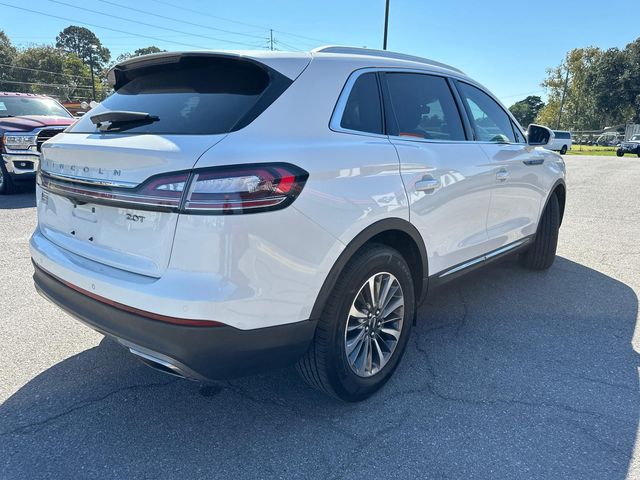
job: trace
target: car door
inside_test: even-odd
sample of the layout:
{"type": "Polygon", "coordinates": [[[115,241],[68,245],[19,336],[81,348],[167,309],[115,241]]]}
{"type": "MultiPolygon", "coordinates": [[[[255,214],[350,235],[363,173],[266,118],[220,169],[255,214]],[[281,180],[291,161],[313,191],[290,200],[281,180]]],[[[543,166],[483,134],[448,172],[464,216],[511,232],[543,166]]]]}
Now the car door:
{"type": "Polygon", "coordinates": [[[385,104],[387,132],[390,140],[397,150],[401,165],[401,174],[408,196],[410,208],[410,220],[422,235],[429,255],[429,274],[441,274],[485,253],[487,248],[486,219],[490,202],[490,191],[494,183],[494,167],[479,145],[468,141],[469,130],[450,81],[446,77],[419,72],[388,71],[381,74],[385,104]]]}
{"type": "Polygon", "coordinates": [[[525,237],[535,234],[539,215],[545,193],[542,168],[546,157],[540,150],[528,146],[520,129],[497,101],[484,91],[478,87],[462,81],[456,83],[473,129],[475,140],[492,164],[491,198],[487,222],[487,231],[490,250],[517,244],[525,237]]]}

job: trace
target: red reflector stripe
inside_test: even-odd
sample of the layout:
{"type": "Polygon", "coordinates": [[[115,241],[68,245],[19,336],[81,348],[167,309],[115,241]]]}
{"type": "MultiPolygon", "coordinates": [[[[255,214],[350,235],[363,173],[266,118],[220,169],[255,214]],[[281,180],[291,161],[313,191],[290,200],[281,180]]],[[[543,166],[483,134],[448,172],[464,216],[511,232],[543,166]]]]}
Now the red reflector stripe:
{"type": "Polygon", "coordinates": [[[215,327],[226,326],[223,323],[215,321],[177,318],[158,314],[142,310],[119,303],[93,293],[76,286],[39,267],[46,273],[66,286],[77,292],[102,303],[126,312],[138,315],[149,319],[177,325],[199,327],[215,327]]]}

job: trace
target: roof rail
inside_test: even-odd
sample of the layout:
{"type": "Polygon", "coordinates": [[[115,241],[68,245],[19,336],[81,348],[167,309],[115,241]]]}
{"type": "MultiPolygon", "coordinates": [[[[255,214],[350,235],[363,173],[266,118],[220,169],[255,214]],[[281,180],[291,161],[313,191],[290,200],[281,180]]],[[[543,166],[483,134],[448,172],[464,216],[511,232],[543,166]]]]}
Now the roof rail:
{"type": "Polygon", "coordinates": [[[464,72],[459,69],[449,65],[436,61],[417,56],[384,50],[380,50],[356,47],[340,46],[334,45],[315,48],[312,52],[317,53],[328,53],[347,54],[373,56],[387,58],[410,61],[421,63],[444,68],[455,71],[464,75],[464,72]]]}

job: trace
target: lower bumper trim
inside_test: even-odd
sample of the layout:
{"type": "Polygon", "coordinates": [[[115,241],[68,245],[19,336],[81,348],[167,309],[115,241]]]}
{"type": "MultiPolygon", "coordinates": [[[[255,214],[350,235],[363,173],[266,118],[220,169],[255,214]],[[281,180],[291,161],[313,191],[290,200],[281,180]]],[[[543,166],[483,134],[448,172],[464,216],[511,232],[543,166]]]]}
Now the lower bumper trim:
{"type": "Polygon", "coordinates": [[[307,320],[294,323],[250,330],[242,330],[229,326],[218,326],[210,328],[178,325],[155,320],[127,311],[116,308],[87,296],[73,289],[35,265],[34,280],[37,291],[71,315],[100,333],[114,338],[127,347],[145,355],[148,362],[155,362],[182,376],[200,381],[226,379],[259,372],[292,364],[306,352],[314,336],[317,321],[307,320]]]}

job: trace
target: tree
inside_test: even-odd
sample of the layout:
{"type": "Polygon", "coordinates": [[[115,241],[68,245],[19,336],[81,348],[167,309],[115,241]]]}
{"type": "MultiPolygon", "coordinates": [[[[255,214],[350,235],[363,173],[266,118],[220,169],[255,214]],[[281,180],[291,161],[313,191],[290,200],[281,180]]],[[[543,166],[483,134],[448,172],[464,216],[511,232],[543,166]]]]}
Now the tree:
{"type": "Polygon", "coordinates": [[[64,29],[56,38],[56,47],[65,51],[76,55],[81,59],[84,64],[89,64],[92,60],[96,69],[102,70],[109,61],[111,57],[109,49],[103,46],[97,36],[90,30],[86,28],[72,25],[64,29]]]}
{"type": "Polygon", "coordinates": [[[20,51],[15,59],[14,66],[22,68],[14,68],[16,80],[22,82],[20,90],[26,92],[48,94],[66,100],[86,99],[90,97],[90,79],[89,68],[74,54],[67,53],[51,46],[35,46],[20,51]]]}
{"type": "Polygon", "coordinates": [[[156,46],[151,46],[141,48],[134,51],[133,56],[138,56],[156,53],[166,52],[166,50],[163,50],[156,46]]]}
{"type": "Polygon", "coordinates": [[[585,130],[598,128],[601,117],[595,106],[593,89],[588,81],[589,76],[597,62],[601,59],[603,52],[599,48],[593,47],[575,49],[569,52],[566,62],[570,73],[570,82],[567,86],[563,115],[567,120],[567,126],[577,130],[585,130]]]}
{"type": "Polygon", "coordinates": [[[163,50],[156,46],[149,46],[142,48],[137,49],[132,53],[126,52],[118,56],[117,62],[121,62],[130,58],[136,57],[138,56],[156,53],[166,52],[166,50],[163,50]]]}
{"type": "Polygon", "coordinates": [[[534,123],[539,111],[543,108],[545,104],[539,96],[527,96],[526,98],[513,104],[509,109],[523,127],[526,128],[529,124],[534,123]]]}
{"type": "Polygon", "coordinates": [[[587,76],[587,81],[593,101],[594,106],[599,115],[600,121],[597,127],[600,128],[613,125],[624,122],[623,116],[623,112],[628,99],[621,80],[625,70],[625,62],[624,53],[617,48],[611,48],[604,52],[599,59],[595,62],[587,76]]]}
{"type": "Polygon", "coordinates": [[[0,30],[0,63],[3,64],[0,68],[0,90],[16,90],[16,84],[2,81],[8,81],[15,80],[14,75],[14,69],[5,65],[12,65],[16,56],[17,52],[16,48],[12,44],[10,40],[4,32],[0,30]]]}
{"type": "Polygon", "coordinates": [[[536,122],[556,128],[571,129],[579,130],[600,128],[602,117],[595,105],[593,87],[590,77],[595,65],[599,62],[603,54],[600,49],[593,47],[573,49],[567,54],[561,65],[547,70],[547,77],[541,85],[547,89],[548,97],[547,104],[539,112],[536,122]]]}
{"type": "Polygon", "coordinates": [[[626,107],[623,113],[624,119],[629,122],[640,123],[640,37],[626,46],[623,54],[625,69],[620,76],[620,81],[625,101],[626,107]]]}

